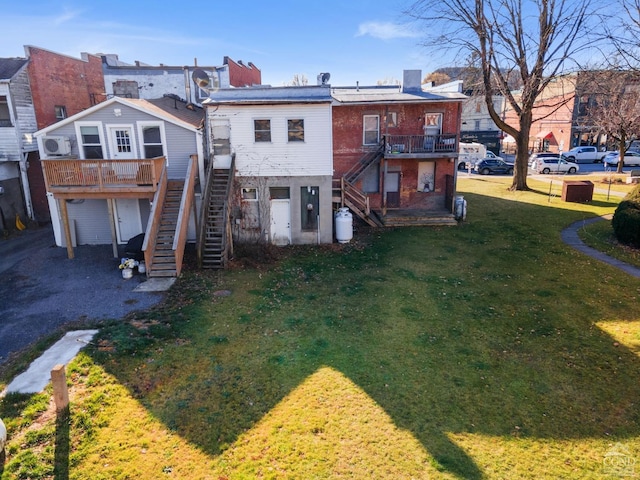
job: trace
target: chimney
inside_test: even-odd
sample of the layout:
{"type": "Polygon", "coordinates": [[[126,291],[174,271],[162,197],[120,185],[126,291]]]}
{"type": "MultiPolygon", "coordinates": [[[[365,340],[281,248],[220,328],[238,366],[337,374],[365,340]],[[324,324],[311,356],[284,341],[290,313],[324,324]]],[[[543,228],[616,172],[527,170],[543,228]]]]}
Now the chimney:
{"type": "Polygon", "coordinates": [[[421,93],[421,80],[422,74],[421,70],[404,70],[403,75],[403,86],[402,91],[405,93],[421,93]]]}

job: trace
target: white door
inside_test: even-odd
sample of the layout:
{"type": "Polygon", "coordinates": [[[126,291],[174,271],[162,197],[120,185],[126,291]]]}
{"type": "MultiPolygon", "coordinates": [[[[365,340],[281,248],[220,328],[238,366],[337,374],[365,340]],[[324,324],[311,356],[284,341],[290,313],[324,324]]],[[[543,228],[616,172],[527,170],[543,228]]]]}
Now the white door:
{"type": "Polygon", "coordinates": [[[110,158],[115,159],[132,159],[137,158],[134,138],[133,133],[133,127],[129,126],[108,126],[109,134],[109,142],[111,154],[110,158]]]}
{"type": "Polygon", "coordinates": [[[117,240],[119,244],[127,243],[128,240],[139,234],[144,232],[142,228],[141,218],[138,199],[116,199],[114,211],[117,236],[117,240]]]}
{"type": "Polygon", "coordinates": [[[291,224],[290,201],[289,199],[273,199],[270,201],[271,221],[271,226],[270,230],[271,234],[271,242],[276,245],[282,246],[291,244],[291,224]]]}

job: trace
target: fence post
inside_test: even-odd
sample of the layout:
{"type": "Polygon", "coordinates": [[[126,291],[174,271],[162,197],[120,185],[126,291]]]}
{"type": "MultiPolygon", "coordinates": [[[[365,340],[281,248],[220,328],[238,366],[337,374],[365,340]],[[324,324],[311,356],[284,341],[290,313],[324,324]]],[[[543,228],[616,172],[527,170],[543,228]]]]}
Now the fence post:
{"type": "Polygon", "coordinates": [[[68,388],[67,387],[65,369],[64,365],[58,364],[51,371],[51,377],[53,388],[54,401],[58,412],[67,408],[69,404],[68,388]]]}

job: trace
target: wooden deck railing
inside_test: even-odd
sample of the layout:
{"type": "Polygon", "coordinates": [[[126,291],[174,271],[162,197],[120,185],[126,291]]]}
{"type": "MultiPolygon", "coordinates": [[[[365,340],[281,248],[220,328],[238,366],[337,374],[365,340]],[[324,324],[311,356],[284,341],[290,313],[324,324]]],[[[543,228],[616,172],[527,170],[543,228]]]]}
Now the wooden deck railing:
{"type": "Polygon", "coordinates": [[[154,191],[160,179],[162,170],[166,162],[165,157],[158,157],[150,159],[112,160],[108,159],[45,159],[41,161],[45,179],[47,191],[54,193],[108,193],[116,191],[123,192],[139,190],[141,188],[154,191]]]}
{"type": "Polygon", "coordinates": [[[384,140],[386,154],[398,154],[396,155],[435,153],[452,153],[456,152],[458,143],[458,138],[456,134],[442,134],[438,135],[386,135],[384,140]]]}
{"type": "Polygon", "coordinates": [[[158,232],[167,189],[167,172],[165,167],[162,171],[159,181],[158,188],[155,194],[149,220],[147,226],[142,249],[144,253],[145,263],[148,275],[153,265],[153,260],[158,232]]]}
{"type": "MultiPolygon", "coordinates": [[[[178,216],[173,245],[172,248],[174,252],[176,268],[176,278],[180,275],[187,237],[190,211],[193,207],[195,182],[197,169],[197,156],[192,156],[189,161],[178,216]]],[[[196,224],[196,231],[198,230],[196,224]]]]}

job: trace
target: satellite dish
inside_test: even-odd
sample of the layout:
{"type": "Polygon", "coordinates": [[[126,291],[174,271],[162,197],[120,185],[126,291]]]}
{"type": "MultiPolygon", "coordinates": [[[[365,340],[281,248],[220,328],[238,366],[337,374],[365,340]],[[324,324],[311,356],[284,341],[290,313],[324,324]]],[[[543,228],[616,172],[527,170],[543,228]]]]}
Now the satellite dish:
{"type": "Polygon", "coordinates": [[[203,70],[198,68],[193,71],[192,76],[194,83],[203,89],[207,89],[211,82],[209,77],[207,73],[203,70]]]}
{"type": "Polygon", "coordinates": [[[327,84],[330,78],[330,73],[322,73],[322,84],[327,84]]]}

